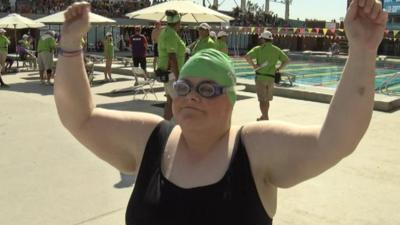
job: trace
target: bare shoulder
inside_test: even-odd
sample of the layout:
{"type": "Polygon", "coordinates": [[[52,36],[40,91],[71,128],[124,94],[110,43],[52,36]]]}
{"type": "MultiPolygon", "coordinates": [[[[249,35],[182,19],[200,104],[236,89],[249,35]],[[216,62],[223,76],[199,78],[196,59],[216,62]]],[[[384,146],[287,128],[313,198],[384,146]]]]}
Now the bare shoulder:
{"type": "Polygon", "coordinates": [[[280,167],[279,162],[286,161],[295,149],[307,149],[314,144],[318,135],[319,127],[317,126],[302,126],[280,121],[266,121],[264,122],[258,122],[250,123],[244,126],[241,135],[245,147],[250,160],[254,167],[268,173],[268,171],[275,170],[276,167],[280,167]]]}
{"type": "Polygon", "coordinates": [[[319,128],[318,126],[305,126],[279,121],[265,121],[263,122],[257,122],[246,124],[243,128],[242,134],[242,139],[246,147],[253,150],[266,149],[265,147],[268,146],[268,149],[273,149],[277,148],[282,149],[282,147],[291,147],[295,140],[301,138],[299,139],[309,136],[314,136],[318,134],[319,128]]]}
{"type": "Polygon", "coordinates": [[[121,111],[96,108],[87,122],[79,131],[74,133],[74,136],[83,144],[99,157],[120,170],[128,172],[136,170],[136,166],[140,163],[147,141],[154,129],[163,119],[159,116],[147,113],[133,112],[125,112],[121,111]]]}
{"type": "Polygon", "coordinates": [[[243,128],[242,136],[243,140],[248,140],[253,142],[255,141],[257,142],[269,137],[274,137],[279,136],[279,137],[300,135],[308,130],[313,128],[315,126],[303,126],[285,122],[281,121],[264,121],[262,122],[255,122],[246,124],[243,128]]]}

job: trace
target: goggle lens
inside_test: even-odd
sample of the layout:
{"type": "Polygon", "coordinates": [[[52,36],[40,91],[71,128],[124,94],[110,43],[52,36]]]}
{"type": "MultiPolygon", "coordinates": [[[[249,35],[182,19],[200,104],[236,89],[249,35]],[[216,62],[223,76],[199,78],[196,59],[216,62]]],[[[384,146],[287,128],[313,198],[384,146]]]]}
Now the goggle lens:
{"type": "MultiPolygon", "coordinates": [[[[194,87],[194,90],[201,96],[205,98],[211,98],[216,97],[223,94],[224,92],[224,87],[222,87],[215,83],[210,81],[205,81],[198,84],[194,87]]],[[[177,96],[185,96],[189,94],[192,90],[193,89],[193,85],[188,81],[184,80],[177,80],[179,81],[175,81],[173,85],[173,89],[175,90],[177,96]]]]}

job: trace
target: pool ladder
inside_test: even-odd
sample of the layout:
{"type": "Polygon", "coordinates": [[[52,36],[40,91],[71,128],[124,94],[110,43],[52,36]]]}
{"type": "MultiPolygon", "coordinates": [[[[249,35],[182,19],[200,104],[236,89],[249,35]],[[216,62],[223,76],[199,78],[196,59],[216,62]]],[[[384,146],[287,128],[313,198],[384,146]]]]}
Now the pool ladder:
{"type": "Polygon", "coordinates": [[[400,80],[400,72],[395,73],[393,76],[392,76],[384,81],[378,89],[380,92],[381,93],[387,95],[395,95],[397,94],[392,91],[391,91],[388,89],[391,84],[391,82],[399,78],[400,80]]]}

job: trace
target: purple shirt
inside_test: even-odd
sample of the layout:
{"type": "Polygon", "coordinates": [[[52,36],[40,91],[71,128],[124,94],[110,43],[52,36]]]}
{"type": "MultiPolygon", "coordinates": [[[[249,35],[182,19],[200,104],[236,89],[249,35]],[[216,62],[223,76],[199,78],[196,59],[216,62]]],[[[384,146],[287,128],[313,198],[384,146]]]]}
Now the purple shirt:
{"type": "Polygon", "coordinates": [[[146,54],[147,40],[145,36],[140,34],[136,34],[131,36],[130,39],[131,48],[133,57],[146,57],[146,54]]]}

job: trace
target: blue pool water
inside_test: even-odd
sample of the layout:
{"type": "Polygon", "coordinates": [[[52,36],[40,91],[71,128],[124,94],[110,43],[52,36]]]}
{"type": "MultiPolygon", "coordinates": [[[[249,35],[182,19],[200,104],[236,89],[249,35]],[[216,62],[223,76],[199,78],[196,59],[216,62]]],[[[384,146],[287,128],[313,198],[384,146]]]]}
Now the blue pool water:
{"type": "MultiPolygon", "coordinates": [[[[295,84],[301,85],[320,86],[332,88],[336,88],[344,67],[344,65],[335,63],[331,63],[315,62],[312,63],[299,61],[293,61],[282,71],[295,76],[295,84]]],[[[255,74],[251,67],[247,63],[246,61],[238,60],[235,63],[235,72],[239,78],[250,79],[254,79],[255,74]]],[[[400,72],[400,69],[382,68],[377,68],[376,72],[375,87],[378,90],[386,80],[392,77],[395,73],[400,72]]],[[[400,94],[400,77],[391,81],[388,87],[389,91],[394,92],[397,94],[400,94]]],[[[287,78],[283,76],[283,81],[287,78]]]]}

